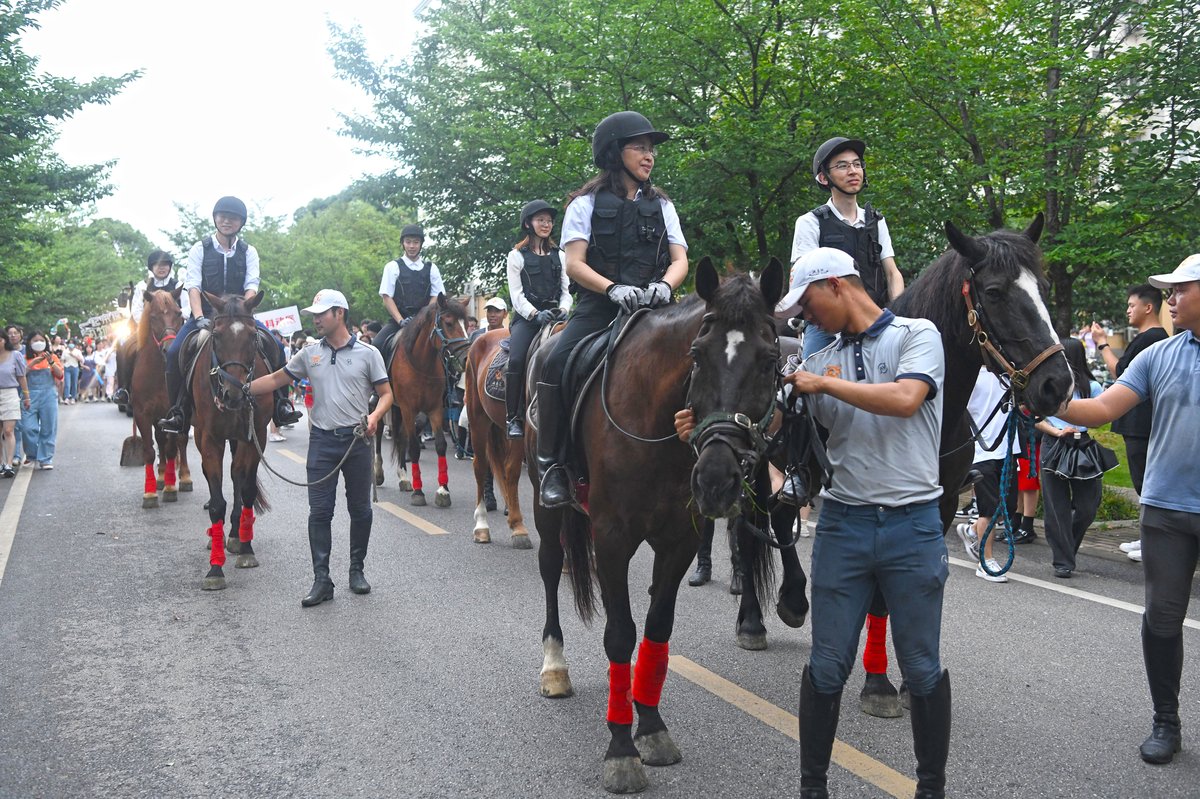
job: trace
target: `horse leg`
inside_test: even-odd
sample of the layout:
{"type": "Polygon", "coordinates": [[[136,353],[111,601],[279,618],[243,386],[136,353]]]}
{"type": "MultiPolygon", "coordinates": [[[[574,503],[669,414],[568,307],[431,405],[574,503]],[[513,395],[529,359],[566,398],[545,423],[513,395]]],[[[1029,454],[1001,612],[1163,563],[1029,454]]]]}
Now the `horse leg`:
{"type": "Polygon", "coordinates": [[[206,441],[201,448],[203,472],[208,483],[210,496],[208,507],[210,526],[207,532],[211,540],[210,549],[210,569],[204,577],[203,590],[223,590],[226,586],[223,568],[226,558],[224,538],[224,517],[226,506],[222,491],[222,474],[224,455],[224,442],[206,441]]]}
{"type": "Polygon", "coordinates": [[[187,458],[188,438],[186,432],[176,436],[176,455],[179,469],[178,473],[179,477],[178,487],[180,492],[190,492],[194,489],[187,458]]]}
{"type": "Polygon", "coordinates": [[[163,502],[176,502],[178,498],[177,476],[176,472],[177,442],[177,437],[171,434],[164,433],[156,429],[155,431],[158,444],[160,462],[163,466],[164,481],[163,502]]]}
{"type": "Polygon", "coordinates": [[[242,507],[242,499],[241,495],[242,485],[236,468],[239,450],[243,449],[238,442],[230,442],[231,456],[230,475],[233,493],[232,503],[229,507],[229,524],[230,533],[226,540],[226,547],[230,554],[238,555],[241,551],[240,541],[235,532],[238,526],[240,508],[242,507]]]}
{"type": "MultiPolygon", "coordinates": [[[[732,522],[731,545],[734,550],[734,569],[751,578],[743,581],[736,628],[736,642],[739,647],[752,651],[765,650],[768,645],[762,610],[758,594],[759,585],[756,554],[763,545],[748,530],[747,524],[738,519],[732,522]]],[[[748,523],[755,524],[759,522],[760,514],[751,512],[752,516],[748,523]]]]}
{"type": "Polygon", "coordinates": [[[448,487],[448,467],[446,455],[447,451],[446,435],[443,430],[444,412],[438,407],[430,416],[430,423],[434,433],[435,450],[437,454],[438,474],[438,488],[435,494],[435,506],[441,508],[447,508],[451,506],[451,499],[448,487]]]}
{"type": "Polygon", "coordinates": [[[399,455],[399,463],[397,469],[398,485],[400,492],[409,492],[413,490],[413,485],[410,479],[407,467],[408,463],[410,437],[408,427],[408,421],[409,415],[405,414],[397,407],[393,407],[391,413],[393,436],[393,451],[399,455]]]}
{"type": "MultiPolygon", "coordinates": [[[[490,467],[490,437],[486,435],[476,437],[475,446],[475,455],[472,466],[477,488],[477,500],[474,512],[474,523],[473,540],[477,543],[491,543],[485,500],[485,484],[490,467]]],[[[486,419],[478,421],[472,415],[471,422],[472,426],[479,430],[491,422],[486,419]]],[[[482,414],[482,408],[478,411],[482,414]]]]}
{"type": "Polygon", "coordinates": [[[143,509],[155,508],[159,507],[158,486],[154,468],[155,460],[155,430],[149,419],[140,414],[135,420],[142,443],[145,474],[142,504],[143,509]]]}
{"type": "Polygon", "coordinates": [[[493,434],[503,442],[498,448],[493,441],[493,450],[501,455],[495,459],[494,472],[499,483],[508,512],[508,523],[511,533],[511,546],[515,549],[528,549],[532,547],[521,509],[519,497],[519,484],[522,462],[519,444],[508,440],[503,429],[494,426],[493,434]]]}
{"type": "Polygon", "coordinates": [[[603,644],[609,661],[609,695],[606,721],[610,734],[610,742],[604,757],[603,786],[606,791],[617,793],[631,793],[643,791],[650,784],[632,734],[633,708],[631,660],[636,639],[636,628],[633,622],[628,593],[628,563],[633,553],[623,551],[598,534],[596,552],[597,569],[603,601],[607,614],[603,644]]]}
{"type": "Polygon", "coordinates": [[[415,414],[417,420],[413,423],[408,441],[408,453],[411,459],[412,495],[409,503],[415,506],[423,506],[427,504],[423,488],[423,484],[419,462],[420,454],[422,449],[421,432],[418,422],[421,415],[415,414]]]}
{"type": "MultiPolygon", "coordinates": [[[[538,556],[539,571],[543,584],[545,596],[546,614],[542,640],[544,659],[540,675],[540,692],[543,697],[562,698],[572,696],[574,692],[564,654],[564,638],[560,623],[558,592],[564,565],[564,551],[561,538],[556,535],[541,535],[538,556]]],[[[562,528],[562,515],[564,511],[543,509],[535,505],[535,516],[540,530],[558,530],[562,528]]]]}
{"type": "Polygon", "coordinates": [[[805,623],[809,607],[806,591],[807,579],[794,546],[787,546],[793,542],[792,531],[798,510],[793,506],[778,502],[770,512],[771,524],[778,542],[784,547],[781,551],[781,560],[783,568],[783,578],[776,608],[777,614],[784,623],[793,628],[800,628],[805,623]]]}
{"type": "Polygon", "coordinates": [[[866,619],[867,637],[863,652],[863,664],[865,672],[865,682],[860,694],[860,709],[866,714],[881,718],[896,718],[902,716],[903,712],[900,694],[887,676],[888,661],[886,647],[888,608],[882,592],[877,586],[866,619]]]}
{"type": "Polygon", "coordinates": [[[382,456],[382,447],[383,437],[381,424],[374,439],[373,475],[376,487],[383,485],[384,479],[384,472],[382,456]]]}
{"type": "MultiPolygon", "coordinates": [[[[238,569],[259,567],[252,545],[255,517],[253,508],[258,496],[257,474],[258,454],[252,447],[241,447],[242,460],[235,459],[231,469],[235,483],[239,486],[233,510],[240,510],[237,526],[240,547],[235,564],[238,569]]],[[[233,528],[231,523],[231,539],[233,536],[233,528]]]]}

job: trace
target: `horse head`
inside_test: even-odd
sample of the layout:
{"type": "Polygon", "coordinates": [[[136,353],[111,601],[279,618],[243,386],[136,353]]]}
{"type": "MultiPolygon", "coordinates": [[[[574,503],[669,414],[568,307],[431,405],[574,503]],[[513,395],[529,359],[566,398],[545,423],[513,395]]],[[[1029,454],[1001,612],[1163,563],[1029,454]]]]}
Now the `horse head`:
{"type": "Polygon", "coordinates": [[[205,295],[215,310],[212,320],[210,382],[218,407],[227,410],[239,410],[247,401],[242,388],[255,377],[254,366],[259,353],[257,330],[252,312],[263,298],[263,292],[258,292],[248,300],[241,295],[226,295],[222,297],[207,293],[205,295]]]}
{"type": "Polygon", "coordinates": [[[181,289],[175,292],[159,291],[146,291],[144,295],[144,309],[142,318],[148,334],[159,348],[165,351],[174,340],[178,331],[184,325],[179,302],[181,289]]]}
{"type": "Polygon", "coordinates": [[[959,306],[965,313],[970,334],[980,347],[985,366],[1011,382],[1022,403],[1039,415],[1050,415],[1070,396],[1072,384],[1071,373],[1052,323],[1045,301],[1047,286],[1038,242],[1045,218],[1039,213],[1024,233],[1000,230],[978,237],[967,236],[948,220],[945,224],[947,236],[960,261],[957,279],[961,285],[962,299],[959,306]]]}
{"type": "Polygon", "coordinates": [[[697,424],[690,441],[698,457],[691,474],[692,491],[701,513],[708,517],[731,516],[737,514],[745,479],[753,473],[765,449],[764,432],[773,415],[778,387],[778,342],[772,310],[784,292],[784,268],[777,259],[772,259],[757,282],[747,275],[737,274],[721,282],[709,257],[699,262],[696,278],[696,291],[706,304],[706,311],[690,351],[694,364],[690,378],[687,405],[696,414],[697,424]]]}
{"type": "Polygon", "coordinates": [[[454,376],[462,374],[465,369],[466,357],[471,341],[467,336],[465,328],[467,315],[465,306],[461,303],[447,299],[444,294],[439,294],[437,300],[437,310],[433,325],[432,335],[439,341],[443,363],[448,372],[454,376]]]}

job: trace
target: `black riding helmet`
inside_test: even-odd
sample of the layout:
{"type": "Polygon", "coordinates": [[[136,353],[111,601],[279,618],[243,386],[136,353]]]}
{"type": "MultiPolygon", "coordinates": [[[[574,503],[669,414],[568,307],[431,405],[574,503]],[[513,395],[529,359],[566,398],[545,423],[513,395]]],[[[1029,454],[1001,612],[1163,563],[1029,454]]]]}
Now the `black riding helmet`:
{"type": "MultiPolygon", "coordinates": [[[[813,177],[818,186],[827,191],[831,191],[830,185],[822,184],[816,177],[827,170],[827,163],[832,156],[847,149],[851,149],[858,155],[859,159],[863,159],[866,146],[865,141],[841,137],[836,137],[826,140],[817,150],[813,159],[813,177]]],[[[866,178],[864,169],[863,187],[866,188],[866,178]]]]}
{"type": "Polygon", "coordinates": [[[173,267],[174,263],[171,255],[164,251],[156,249],[151,252],[147,257],[147,270],[152,271],[157,264],[164,261],[173,267]]]}
{"type": "Polygon", "coordinates": [[[218,213],[224,213],[234,215],[240,217],[243,227],[248,219],[248,214],[246,204],[235,196],[226,196],[220,198],[214,206],[212,214],[215,222],[215,218],[218,213]]]}
{"type": "Polygon", "coordinates": [[[520,227],[523,231],[531,228],[529,223],[532,217],[541,212],[549,212],[551,216],[552,220],[557,217],[557,210],[544,200],[537,199],[528,203],[522,208],[520,215],[520,227]]]}
{"type": "Polygon", "coordinates": [[[620,151],[627,140],[640,136],[648,136],[653,144],[657,145],[670,139],[668,134],[656,130],[646,117],[639,113],[631,111],[623,111],[609,115],[598,124],[593,135],[592,145],[594,164],[601,169],[617,169],[621,167],[620,151]]]}
{"type": "Polygon", "coordinates": [[[423,228],[417,224],[410,224],[403,227],[401,234],[401,240],[410,236],[419,238],[423,243],[425,238],[423,228]]]}

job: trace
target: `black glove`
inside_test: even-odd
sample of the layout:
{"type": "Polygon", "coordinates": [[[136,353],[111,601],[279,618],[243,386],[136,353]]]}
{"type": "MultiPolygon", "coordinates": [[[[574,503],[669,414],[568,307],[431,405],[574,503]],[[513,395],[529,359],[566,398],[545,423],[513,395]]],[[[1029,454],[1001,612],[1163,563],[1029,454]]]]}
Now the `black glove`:
{"type": "Polygon", "coordinates": [[[568,317],[568,312],[561,308],[556,308],[551,311],[553,315],[553,320],[557,322],[558,321],[565,321],[568,317]]]}
{"type": "Polygon", "coordinates": [[[642,305],[652,308],[656,308],[669,303],[672,297],[672,290],[669,284],[664,281],[658,281],[650,284],[644,292],[644,296],[642,301],[642,305]]]}
{"type": "Polygon", "coordinates": [[[606,294],[610,300],[617,304],[627,313],[633,314],[643,302],[644,292],[635,286],[620,284],[613,284],[608,287],[606,294]]]}
{"type": "Polygon", "coordinates": [[[197,317],[196,327],[201,330],[211,330],[213,325],[212,320],[204,316],[197,317]]]}
{"type": "Polygon", "coordinates": [[[536,313],[533,319],[540,327],[553,322],[556,318],[554,312],[549,310],[543,310],[536,313]]]}

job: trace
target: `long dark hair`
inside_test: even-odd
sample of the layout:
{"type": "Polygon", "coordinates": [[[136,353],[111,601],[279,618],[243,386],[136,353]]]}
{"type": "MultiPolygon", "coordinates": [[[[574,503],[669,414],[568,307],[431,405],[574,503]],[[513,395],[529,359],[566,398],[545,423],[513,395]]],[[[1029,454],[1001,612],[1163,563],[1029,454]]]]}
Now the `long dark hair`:
{"type": "Polygon", "coordinates": [[[1060,339],[1072,374],[1074,389],[1080,397],[1086,399],[1091,397],[1091,385],[1092,377],[1088,368],[1086,358],[1086,352],[1083,344],[1080,340],[1070,337],[1060,339]]]}

